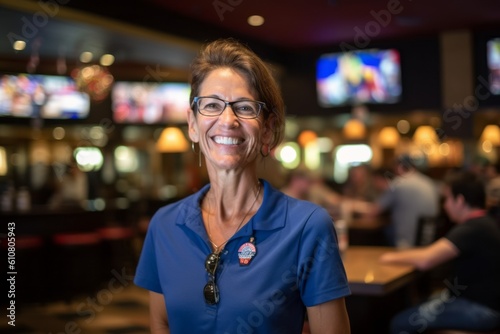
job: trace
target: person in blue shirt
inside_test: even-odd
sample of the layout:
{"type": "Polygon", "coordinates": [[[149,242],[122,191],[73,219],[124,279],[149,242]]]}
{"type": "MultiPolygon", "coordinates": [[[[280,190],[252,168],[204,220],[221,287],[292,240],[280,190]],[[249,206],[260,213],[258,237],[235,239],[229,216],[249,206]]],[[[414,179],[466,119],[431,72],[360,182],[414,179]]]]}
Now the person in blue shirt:
{"type": "Polygon", "coordinates": [[[197,192],[158,210],[151,220],[136,271],[135,284],[150,291],[150,320],[152,333],[266,333],[300,334],[307,316],[311,333],[351,333],[344,298],[350,294],[345,271],[339,251],[332,220],[325,209],[315,204],[287,196],[257,176],[257,165],[282,141],[284,128],[284,105],[279,88],[266,64],[248,47],[233,39],[219,39],[206,44],[192,64],[190,108],[188,112],[189,138],[204,156],[210,182],[197,192]]]}

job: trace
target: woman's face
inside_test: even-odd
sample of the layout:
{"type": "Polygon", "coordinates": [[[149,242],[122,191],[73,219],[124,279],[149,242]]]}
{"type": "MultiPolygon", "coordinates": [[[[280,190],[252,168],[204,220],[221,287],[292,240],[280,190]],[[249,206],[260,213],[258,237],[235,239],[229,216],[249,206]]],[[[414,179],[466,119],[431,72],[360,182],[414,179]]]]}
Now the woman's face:
{"type": "MultiPolygon", "coordinates": [[[[193,142],[199,142],[200,148],[207,160],[208,164],[220,170],[235,170],[245,168],[250,162],[254,162],[260,151],[263,135],[263,119],[262,112],[257,119],[238,119],[231,107],[227,106],[220,116],[208,117],[199,113],[195,116],[191,110],[188,114],[189,136],[193,142]]],[[[211,72],[200,85],[199,96],[213,96],[231,102],[246,99],[256,100],[257,98],[251,92],[244,76],[229,68],[219,68],[211,72]]]]}

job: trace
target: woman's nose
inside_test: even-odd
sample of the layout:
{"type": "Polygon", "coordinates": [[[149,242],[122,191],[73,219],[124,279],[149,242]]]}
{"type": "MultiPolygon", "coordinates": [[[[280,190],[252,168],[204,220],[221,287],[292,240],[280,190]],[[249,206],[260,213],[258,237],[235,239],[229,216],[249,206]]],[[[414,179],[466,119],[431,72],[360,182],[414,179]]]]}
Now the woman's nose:
{"type": "Polygon", "coordinates": [[[230,105],[227,105],[227,106],[221,114],[220,116],[219,114],[219,119],[221,122],[233,124],[238,118],[230,105]]]}

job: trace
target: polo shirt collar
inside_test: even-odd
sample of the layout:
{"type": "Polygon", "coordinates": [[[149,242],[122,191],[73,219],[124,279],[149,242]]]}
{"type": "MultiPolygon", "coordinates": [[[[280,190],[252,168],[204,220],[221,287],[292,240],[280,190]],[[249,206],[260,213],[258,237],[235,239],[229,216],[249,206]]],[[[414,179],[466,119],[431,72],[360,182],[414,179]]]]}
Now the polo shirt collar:
{"type": "MultiPolygon", "coordinates": [[[[286,201],[285,197],[268,182],[265,180],[259,179],[264,188],[264,195],[262,203],[259,209],[250,222],[250,224],[246,224],[239,232],[251,235],[253,230],[272,230],[284,227],[286,219],[287,209],[286,201]]],[[[210,188],[210,184],[207,184],[196,193],[186,199],[183,210],[184,212],[184,219],[180,218],[177,222],[178,225],[185,225],[195,231],[200,232],[200,226],[204,229],[203,224],[200,224],[202,215],[200,205],[203,198],[210,188]]]]}

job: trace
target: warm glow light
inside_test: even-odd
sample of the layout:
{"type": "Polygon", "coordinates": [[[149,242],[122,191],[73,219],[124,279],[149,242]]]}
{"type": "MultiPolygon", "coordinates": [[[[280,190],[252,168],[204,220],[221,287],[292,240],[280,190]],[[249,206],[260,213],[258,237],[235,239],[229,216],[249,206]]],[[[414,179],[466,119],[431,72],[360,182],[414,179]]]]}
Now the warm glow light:
{"type": "Polygon", "coordinates": [[[91,98],[95,101],[102,101],[108,94],[111,89],[114,79],[110,72],[106,68],[99,65],[90,65],[79,69],[77,68],[73,70],[72,75],[76,82],[78,89],[89,94],[91,98]]]}
{"type": "Polygon", "coordinates": [[[85,51],[87,52],[82,52],[80,56],[80,61],[83,63],[88,63],[92,61],[93,57],[93,56],[92,52],[85,51]]]}
{"type": "Polygon", "coordinates": [[[113,64],[115,59],[115,57],[113,55],[109,54],[104,54],[100,59],[100,64],[103,66],[109,66],[113,64]]]}
{"type": "Polygon", "coordinates": [[[187,151],[189,147],[188,143],[184,135],[180,129],[176,127],[166,127],[162,132],[156,144],[156,150],[159,152],[167,153],[182,152],[187,151]]]}
{"type": "Polygon", "coordinates": [[[35,164],[40,163],[45,165],[49,165],[51,161],[51,151],[50,147],[46,141],[41,140],[37,140],[33,142],[30,152],[30,160],[32,164],[35,164]]]}
{"type": "Polygon", "coordinates": [[[434,128],[428,125],[422,125],[417,128],[413,136],[413,140],[414,140],[416,144],[420,144],[422,145],[431,143],[436,145],[439,141],[438,137],[434,128]]]}
{"type": "Polygon", "coordinates": [[[344,164],[361,163],[370,161],[372,157],[372,150],[369,146],[364,144],[358,145],[343,145],[338,147],[335,154],[335,158],[341,163],[344,164]]]}
{"type": "Polygon", "coordinates": [[[6,151],[4,147],[0,147],[0,176],[4,176],[7,174],[8,168],[6,151]]]}
{"type": "Polygon", "coordinates": [[[18,40],[13,43],[13,49],[17,51],[21,51],[25,49],[26,45],[26,42],[21,40],[18,40]]]}
{"type": "Polygon", "coordinates": [[[366,131],[365,125],[360,121],[356,119],[350,119],[344,126],[343,131],[344,137],[347,139],[355,140],[359,139],[363,139],[365,137],[366,131]]]}
{"type": "Polygon", "coordinates": [[[444,156],[448,156],[450,154],[451,150],[450,145],[447,143],[442,143],[439,147],[439,153],[444,156]]]}
{"type": "Polygon", "coordinates": [[[378,139],[381,146],[385,148],[395,148],[399,142],[400,136],[398,132],[395,127],[389,126],[382,128],[382,129],[379,134],[378,139]]]}
{"type": "Polygon", "coordinates": [[[372,158],[373,154],[371,149],[368,145],[362,144],[356,145],[346,145],[338,146],[334,153],[333,152],[335,162],[334,167],[334,174],[333,176],[335,181],[340,184],[347,180],[348,172],[350,166],[358,164],[363,163],[369,162],[372,158]]]}
{"type": "Polygon", "coordinates": [[[298,144],[294,142],[289,142],[280,146],[277,151],[277,157],[284,167],[289,169],[293,169],[297,167],[300,163],[300,148],[298,144]]]}
{"type": "Polygon", "coordinates": [[[249,25],[254,26],[259,26],[263,25],[265,20],[264,19],[262,16],[258,15],[251,15],[253,16],[248,17],[247,21],[249,25]]]}
{"type": "Polygon", "coordinates": [[[102,167],[104,159],[102,153],[98,148],[94,147],[80,147],[75,149],[74,153],[75,159],[80,170],[87,172],[92,171],[97,171],[102,167]]]}
{"type": "Polygon", "coordinates": [[[317,140],[318,145],[320,152],[325,153],[330,152],[333,148],[333,140],[327,137],[319,137],[317,140]]]}
{"type": "Polygon", "coordinates": [[[136,148],[123,146],[119,146],[114,150],[115,165],[118,172],[127,173],[134,172],[138,169],[139,165],[137,150],[136,148]]]}
{"type": "Polygon", "coordinates": [[[483,141],[481,145],[482,149],[485,153],[491,153],[493,150],[493,146],[491,142],[492,141],[486,140],[484,141],[483,141]]]}
{"type": "Polygon", "coordinates": [[[298,138],[298,140],[299,144],[303,147],[307,146],[309,143],[314,142],[315,142],[317,138],[317,134],[313,131],[309,130],[305,130],[301,132],[298,138]]]}
{"type": "Polygon", "coordinates": [[[410,123],[406,120],[400,120],[399,122],[398,120],[397,126],[396,126],[398,130],[401,134],[407,134],[410,130],[410,123]]]}
{"type": "Polygon", "coordinates": [[[61,127],[56,127],[55,129],[54,127],[52,134],[54,138],[54,139],[58,140],[62,140],[65,136],[65,129],[61,127]]]}
{"type": "Polygon", "coordinates": [[[368,271],[365,276],[364,278],[364,282],[367,283],[372,283],[374,281],[375,277],[373,270],[368,270],[368,271]]]}
{"type": "Polygon", "coordinates": [[[481,141],[488,141],[494,146],[500,146],[500,130],[499,126],[494,124],[490,124],[485,127],[481,135],[481,141]]]}
{"type": "Polygon", "coordinates": [[[297,157],[298,156],[297,152],[295,148],[289,145],[285,145],[280,151],[280,155],[279,153],[280,159],[281,161],[287,163],[293,162],[297,157]]]}
{"type": "Polygon", "coordinates": [[[318,145],[316,141],[314,141],[307,144],[304,149],[304,162],[307,168],[314,170],[318,169],[320,166],[320,151],[318,145]]]}

